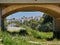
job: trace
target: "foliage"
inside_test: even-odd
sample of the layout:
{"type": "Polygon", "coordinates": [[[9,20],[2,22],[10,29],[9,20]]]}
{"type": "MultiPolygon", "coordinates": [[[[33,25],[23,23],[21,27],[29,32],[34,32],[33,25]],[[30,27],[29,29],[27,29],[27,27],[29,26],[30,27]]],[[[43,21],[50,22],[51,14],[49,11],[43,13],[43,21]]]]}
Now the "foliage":
{"type": "Polygon", "coordinates": [[[52,38],[53,37],[53,33],[51,32],[40,32],[36,30],[33,30],[32,28],[25,26],[24,26],[26,29],[29,35],[34,37],[37,38],[41,39],[52,38]]]}
{"type": "Polygon", "coordinates": [[[45,14],[47,13],[43,14],[42,18],[40,20],[42,21],[39,22],[40,26],[38,28],[39,31],[48,32],[53,31],[53,18],[47,14],[45,14]]]}
{"type": "MultiPolygon", "coordinates": [[[[52,24],[53,19],[52,19],[53,18],[45,14],[43,15],[43,17],[41,17],[40,21],[36,21],[36,20],[24,21],[24,23],[22,25],[19,23],[19,21],[11,22],[11,23],[16,23],[17,24],[16,26],[20,26],[23,27],[27,29],[25,31],[21,31],[19,32],[19,35],[17,34],[15,36],[11,35],[8,32],[2,32],[2,31],[0,31],[0,38],[2,38],[3,40],[2,42],[4,45],[35,45],[35,44],[31,44],[26,41],[30,40],[30,39],[33,40],[34,39],[34,40],[36,39],[37,41],[38,39],[41,40],[42,39],[52,38],[53,37],[53,32],[48,32],[53,30],[53,24],[52,24]],[[26,33],[27,34],[28,33],[28,35],[21,35],[26,33]],[[45,31],[43,32],[43,31],[45,31]],[[27,36],[29,36],[27,37],[27,36]],[[28,37],[30,37],[28,38],[28,37]],[[32,38],[32,37],[34,37],[32,38]]],[[[40,44],[37,44],[37,45],[40,45],[40,44]]],[[[14,19],[15,20],[15,19],[14,19]]],[[[10,23],[9,23],[10,24],[10,23]]],[[[13,34],[13,33],[12,33],[13,34]]],[[[15,33],[14,33],[15,34],[15,33]]]]}
{"type": "Polygon", "coordinates": [[[50,22],[53,23],[53,18],[47,14],[45,13],[44,12],[43,17],[44,19],[43,24],[50,22]]]}
{"type": "Polygon", "coordinates": [[[53,24],[49,22],[45,24],[40,26],[39,29],[39,31],[46,32],[52,32],[53,30],[53,24]]]}
{"type": "Polygon", "coordinates": [[[37,29],[34,27],[37,27],[38,23],[39,25],[38,21],[37,21],[33,19],[29,21],[29,26],[33,29],[37,29]]]}
{"type": "MultiPolygon", "coordinates": [[[[24,38],[23,36],[19,37],[21,36],[13,36],[6,32],[0,32],[0,40],[2,38],[3,39],[2,42],[4,45],[36,45],[36,44],[31,44],[26,41],[28,41],[26,37],[24,38]]],[[[40,45],[38,43],[37,45],[40,45]]]]}
{"type": "Polygon", "coordinates": [[[43,39],[50,38],[54,35],[53,34],[52,32],[40,32],[36,30],[34,30],[31,28],[25,25],[21,27],[27,28],[26,29],[26,31],[27,31],[29,35],[23,36],[18,35],[18,34],[14,36],[10,35],[8,32],[4,32],[0,31],[0,40],[2,38],[3,39],[2,43],[5,45],[41,45],[39,44],[33,44],[26,42],[30,40],[37,41],[43,39]]]}
{"type": "Polygon", "coordinates": [[[26,25],[30,27],[35,30],[43,31],[48,32],[53,30],[53,18],[47,14],[46,13],[44,14],[43,15],[40,19],[40,21],[37,21],[33,19],[29,21],[25,21],[25,25],[26,25]]]}

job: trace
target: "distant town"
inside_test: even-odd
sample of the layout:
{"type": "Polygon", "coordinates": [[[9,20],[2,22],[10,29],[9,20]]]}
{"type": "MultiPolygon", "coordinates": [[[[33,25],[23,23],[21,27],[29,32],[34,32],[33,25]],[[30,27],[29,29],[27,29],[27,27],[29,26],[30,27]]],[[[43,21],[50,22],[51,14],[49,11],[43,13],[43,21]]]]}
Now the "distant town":
{"type": "Polygon", "coordinates": [[[29,21],[33,19],[37,21],[39,21],[41,17],[42,16],[32,16],[28,17],[24,16],[20,18],[17,18],[7,19],[7,24],[9,22],[20,21],[18,22],[23,23],[25,21],[29,21]]]}

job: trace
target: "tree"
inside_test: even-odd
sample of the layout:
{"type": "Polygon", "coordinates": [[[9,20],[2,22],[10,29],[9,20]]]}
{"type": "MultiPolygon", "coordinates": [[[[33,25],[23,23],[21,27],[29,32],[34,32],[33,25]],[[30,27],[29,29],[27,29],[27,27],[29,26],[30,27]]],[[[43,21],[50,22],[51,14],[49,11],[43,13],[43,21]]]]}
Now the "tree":
{"type": "Polygon", "coordinates": [[[29,21],[29,25],[32,29],[36,29],[37,25],[39,24],[38,21],[37,21],[33,19],[29,21]]]}
{"type": "Polygon", "coordinates": [[[43,17],[44,19],[43,24],[50,22],[53,23],[53,18],[47,14],[45,13],[44,12],[43,17]]]}
{"type": "Polygon", "coordinates": [[[46,32],[54,30],[53,29],[53,18],[47,14],[45,12],[42,17],[43,19],[42,23],[40,20],[41,27],[40,25],[39,28],[38,27],[39,31],[45,31],[46,31],[46,32]]]}

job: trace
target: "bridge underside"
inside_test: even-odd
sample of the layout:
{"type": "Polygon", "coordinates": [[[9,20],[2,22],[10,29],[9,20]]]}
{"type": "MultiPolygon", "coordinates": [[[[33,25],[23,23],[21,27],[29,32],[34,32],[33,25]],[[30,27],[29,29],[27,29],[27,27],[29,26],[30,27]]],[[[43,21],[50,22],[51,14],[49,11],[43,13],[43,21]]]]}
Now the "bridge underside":
{"type": "Polygon", "coordinates": [[[2,27],[3,31],[5,29],[4,26],[4,18],[5,18],[11,14],[19,11],[39,11],[44,12],[48,14],[54,18],[54,31],[53,29],[55,37],[60,38],[60,4],[56,5],[52,4],[11,4],[13,5],[9,4],[1,4],[0,9],[0,27],[2,27]]]}

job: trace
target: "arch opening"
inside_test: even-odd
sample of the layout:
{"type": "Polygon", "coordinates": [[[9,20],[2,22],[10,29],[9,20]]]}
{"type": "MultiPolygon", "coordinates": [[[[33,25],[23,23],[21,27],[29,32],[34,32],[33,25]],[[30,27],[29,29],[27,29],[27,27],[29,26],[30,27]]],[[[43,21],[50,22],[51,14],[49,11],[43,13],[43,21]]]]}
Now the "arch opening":
{"type": "MultiPolygon", "coordinates": [[[[52,30],[51,29],[49,30],[48,29],[43,29],[45,27],[45,28],[48,28],[48,26],[47,25],[52,25],[52,27],[51,28],[53,28],[53,20],[52,20],[52,23],[50,22],[47,23],[46,21],[43,26],[38,29],[39,32],[41,31],[41,32],[53,32],[53,29],[52,30]],[[40,30],[40,28],[43,28],[40,30]]],[[[28,25],[29,23],[26,22],[26,23],[21,23],[16,26],[16,24],[13,22],[13,23],[11,22],[13,24],[14,23],[14,26],[13,27],[15,26],[18,27],[20,26],[20,27],[22,26],[25,25],[29,27],[32,28],[33,30],[37,30],[37,29],[34,28],[34,29],[33,29],[33,27],[30,26],[28,25]],[[19,25],[19,26],[18,26],[19,25]]],[[[11,19],[16,21],[15,19],[17,19],[12,16],[12,15],[16,14],[17,15],[16,13],[14,13],[10,15],[11,17],[13,17],[13,18],[11,18],[11,19]]],[[[34,13],[35,12],[36,13],[36,12],[39,12],[37,14],[39,14],[39,15],[36,15],[37,16],[39,17],[41,15],[39,14],[40,13],[40,11],[35,11],[31,13],[34,13]]],[[[41,19],[42,19],[43,14],[45,15],[44,13],[41,12],[42,14],[41,14],[42,16],[41,16],[41,19]]],[[[39,21],[36,20],[36,23],[38,23],[39,21]]],[[[51,34],[53,38],[53,36],[52,33],[51,34]]],[[[28,12],[29,14],[28,15],[31,14],[28,12]]],[[[32,15],[32,16],[35,16],[35,15],[32,15]]],[[[51,18],[53,17],[50,16],[51,18]]],[[[37,24],[38,25],[41,23],[37,24]]],[[[22,13],[24,13],[23,11],[22,13]]],[[[9,17],[9,16],[6,16],[9,17]]],[[[25,14],[23,16],[25,15],[25,14]]],[[[6,24],[8,24],[6,23],[6,24]]],[[[36,27],[34,26],[34,27],[36,27]]],[[[14,34],[15,35],[15,33],[14,34]]],[[[26,12],[25,12],[26,13],[26,12]]],[[[21,15],[22,15],[22,14],[21,15]]],[[[29,17],[29,16],[28,17],[29,17]]],[[[30,17],[31,17],[31,16],[30,17]]],[[[8,19],[7,19],[8,20],[8,19]]],[[[33,26],[33,25],[32,25],[33,26]]],[[[50,27],[49,27],[50,28],[50,27]]]]}
{"type": "MultiPolygon", "coordinates": [[[[55,19],[60,18],[60,11],[59,10],[60,8],[54,5],[41,5],[43,6],[39,5],[28,5],[30,6],[27,5],[23,6],[25,5],[20,6],[22,5],[18,6],[20,5],[13,5],[11,6],[10,6],[4,9],[3,12],[4,12],[2,17],[3,19],[9,15],[16,12],[21,11],[39,11],[47,13],[51,16],[54,18],[52,19],[55,19]],[[12,7],[13,7],[13,8],[12,9],[12,7]],[[53,8],[54,8],[54,9],[53,10],[53,8]],[[8,12],[8,10],[9,10],[9,11],[8,12]],[[6,11],[6,12],[5,13],[5,11],[6,11]]],[[[56,25],[53,26],[55,30],[55,28],[54,26],[56,25]]],[[[57,27],[58,27],[58,26],[57,25],[57,27]]]]}

